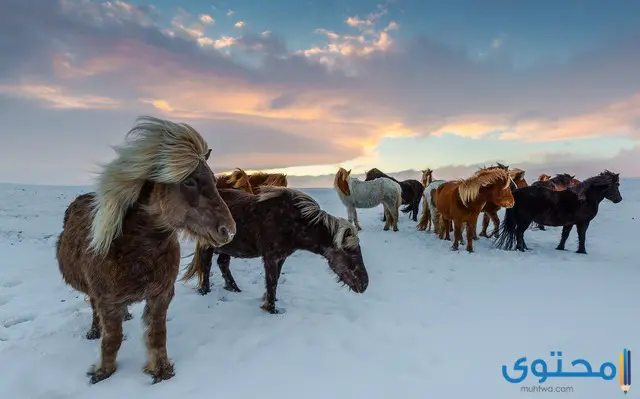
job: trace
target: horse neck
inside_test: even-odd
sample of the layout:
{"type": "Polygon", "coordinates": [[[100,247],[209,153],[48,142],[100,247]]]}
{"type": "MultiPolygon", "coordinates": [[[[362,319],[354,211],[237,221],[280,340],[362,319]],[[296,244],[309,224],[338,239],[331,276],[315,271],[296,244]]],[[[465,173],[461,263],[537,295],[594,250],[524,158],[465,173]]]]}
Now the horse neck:
{"type": "Polygon", "coordinates": [[[319,222],[313,225],[309,224],[301,223],[297,232],[293,237],[292,244],[296,250],[304,250],[324,257],[328,249],[333,246],[333,238],[327,228],[322,222],[319,222]]]}
{"type": "Polygon", "coordinates": [[[123,234],[132,233],[138,236],[143,236],[150,240],[158,242],[166,241],[174,235],[175,231],[162,222],[163,218],[162,213],[158,204],[153,198],[160,195],[157,191],[157,187],[151,183],[146,183],[137,202],[128,210],[123,223],[123,234]]]}
{"type": "Polygon", "coordinates": [[[592,202],[599,203],[603,200],[604,200],[606,192],[608,187],[606,186],[589,186],[585,191],[585,195],[587,199],[587,201],[592,202]]]}

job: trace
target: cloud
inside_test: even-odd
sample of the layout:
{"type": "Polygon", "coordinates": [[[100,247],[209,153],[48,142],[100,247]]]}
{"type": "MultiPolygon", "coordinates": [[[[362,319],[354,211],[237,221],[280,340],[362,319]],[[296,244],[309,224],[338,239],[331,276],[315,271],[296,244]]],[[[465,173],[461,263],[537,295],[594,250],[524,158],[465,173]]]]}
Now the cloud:
{"type": "Polygon", "coordinates": [[[228,10],[226,14],[226,15],[230,17],[231,16],[235,14],[235,11],[231,10],[228,10]]]}
{"type": "MultiPolygon", "coordinates": [[[[628,150],[624,150],[612,157],[586,159],[575,157],[567,153],[549,153],[541,154],[535,162],[531,161],[507,164],[513,168],[519,168],[525,170],[525,178],[529,184],[537,180],[538,176],[544,173],[552,176],[556,174],[565,173],[575,175],[577,179],[582,180],[596,175],[605,170],[610,170],[617,173],[621,173],[621,178],[636,178],[640,177],[637,172],[640,168],[640,145],[628,150]]],[[[481,167],[493,164],[501,160],[487,160],[486,162],[475,164],[448,165],[433,169],[434,179],[450,180],[469,177],[481,167]]],[[[291,186],[303,188],[327,188],[333,186],[334,174],[315,176],[288,176],[288,180],[291,186]]],[[[396,172],[386,173],[399,180],[414,179],[420,180],[421,170],[405,170],[396,172]]],[[[356,174],[352,175],[364,180],[364,173],[356,174]]],[[[624,194],[624,180],[621,185],[621,189],[624,194]]],[[[427,163],[424,168],[430,167],[427,163]]]]}
{"type": "Polygon", "coordinates": [[[243,21],[239,21],[234,24],[234,26],[237,28],[241,28],[245,26],[245,22],[243,21]]]}
{"type": "MultiPolygon", "coordinates": [[[[504,35],[499,37],[499,50],[480,63],[466,53],[424,36],[409,36],[389,15],[384,5],[365,16],[351,15],[331,30],[320,27],[315,32],[320,42],[307,48],[293,48],[277,31],[251,32],[251,28],[211,34],[209,15],[180,11],[174,15],[163,14],[151,6],[142,7],[121,1],[64,0],[4,0],[0,22],[0,48],[0,64],[0,102],[21,105],[20,110],[45,127],[60,113],[86,134],[106,134],[107,129],[94,129],[97,119],[114,128],[107,137],[117,142],[138,114],[151,113],[196,124],[227,148],[216,166],[255,168],[338,163],[367,156],[383,138],[452,134],[479,139],[489,135],[522,142],[563,140],[599,136],[639,138],[640,71],[640,34],[630,32],[557,65],[535,65],[525,70],[514,68],[504,35]],[[261,135],[278,137],[278,147],[267,151],[261,135]],[[242,146],[231,145],[234,140],[242,141],[242,146]]],[[[35,123],[23,124],[11,114],[19,109],[0,107],[0,118],[13,120],[10,131],[38,130],[35,123]]],[[[66,140],[66,129],[58,128],[42,139],[54,145],[66,140]]],[[[89,140],[86,145],[95,149],[100,143],[89,140]]]]}
{"type": "Polygon", "coordinates": [[[208,24],[212,24],[215,22],[213,18],[210,15],[202,14],[199,17],[200,21],[203,23],[208,24]]]}

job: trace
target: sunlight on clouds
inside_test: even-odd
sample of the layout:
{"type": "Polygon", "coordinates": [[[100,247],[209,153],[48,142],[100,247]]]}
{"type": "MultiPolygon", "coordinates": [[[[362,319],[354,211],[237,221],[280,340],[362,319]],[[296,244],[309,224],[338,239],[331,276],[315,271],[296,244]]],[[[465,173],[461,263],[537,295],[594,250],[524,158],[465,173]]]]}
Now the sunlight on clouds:
{"type": "Polygon", "coordinates": [[[82,95],[76,95],[65,93],[60,87],[32,84],[26,84],[22,85],[0,85],[0,94],[43,101],[52,108],[59,109],[113,109],[118,108],[120,104],[117,100],[102,96],[82,95]]]}
{"type": "Polygon", "coordinates": [[[500,136],[501,139],[516,139],[531,142],[556,141],[571,139],[579,139],[603,136],[628,135],[630,133],[640,139],[640,92],[629,98],[612,104],[596,112],[553,120],[544,119],[540,118],[519,122],[511,129],[500,136]]]}
{"type": "Polygon", "coordinates": [[[234,24],[234,26],[237,28],[241,28],[245,26],[245,22],[243,21],[239,21],[234,24]]]}
{"type": "Polygon", "coordinates": [[[214,20],[210,15],[202,14],[199,17],[199,18],[201,22],[206,24],[210,24],[214,23],[214,20]]]}

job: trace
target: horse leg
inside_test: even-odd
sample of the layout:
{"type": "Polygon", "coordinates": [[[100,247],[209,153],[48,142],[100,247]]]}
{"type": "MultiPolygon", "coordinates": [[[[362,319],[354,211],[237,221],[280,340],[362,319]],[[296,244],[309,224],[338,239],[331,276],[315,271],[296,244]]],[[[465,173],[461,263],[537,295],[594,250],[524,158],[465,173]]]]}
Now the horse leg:
{"type": "Polygon", "coordinates": [[[390,220],[389,213],[390,213],[386,205],[383,205],[384,213],[385,219],[384,217],[385,224],[383,229],[384,231],[388,231],[389,230],[391,221],[390,220]]]}
{"type": "MultiPolygon", "coordinates": [[[[282,268],[283,265],[286,259],[284,259],[278,262],[278,281],[281,274],[282,268]]],[[[267,296],[266,291],[264,292],[262,299],[264,301],[266,301],[267,296]]],[[[278,301],[277,296],[275,299],[276,303],[278,301]]]]}
{"type": "Polygon", "coordinates": [[[123,315],[123,320],[126,321],[131,320],[133,317],[129,310],[127,306],[124,306],[122,311],[123,315]]]}
{"type": "Polygon", "coordinates": [[[101,337],[101,331],[99,317],[95,304],[95,300],[89,297],[89,302],[91,306],[92,310],[92,323],[90,328],[86,335],[86,339],[91,340],[97,339],[101,337]]]}
{"type": "Polygon", "coordinates": [[[419,207],[420,201],[419,196],[418,198],[414,200],[413,204],[412,215],[412,219],[415,223],[417,220],[417,216],[419,211],[419,207]]]}
{"type": "Polygon", "coordinates": [[[356,227],[358,231],[362,230],[359,224],[358,219],[357,210],[354,206],[353,211],[353,215],[355,227],[356,227]]]}
{"type": "MultiPolygon", "coordinates": [[[[474,235],[476,231],[476,222],[474,220],[468,221],[467,222],[467,226],[466,224],[467,232],[467,243],[466,248],[469,253],[473,252],[473,245],[474,235]]],[[[477,216],[476,219],[477,221],[477,216]]]]}
{"type": "Polygon", "coordinates": [[[197,290],[201,295],[205,295],[211,292],[210,285],[210,276],[212,263],[213,253],[213,248],[204,248],[200,247],[198,255],[200,259],[200,264],[202,268],[201,281],[200,279],[198,290],[197,290]]]}
{"type": "Polygon", "coordinates": [[[485,237],[489,238],[489,236],[487,234],[487,230],[489,223],[490,219],[489,215],[485,212],[483,214],[482,228],[481,231],[479,235],[485,237]]]}
{"type": "Polygon", "coordinates": [[[443,223],[445,235],[445,240],[447,240],[451,241],[450,234],[450,233],[452,230],[451,226],[453,224],[451,220],[443,218],[444,223],[443,223]]]}
{"type": "Polygon", "coordinates": [[[90,378],[90,383],[94,384],[103,380],[111,376],[116,370],[116,361],[117,355],[123,340],[123,335],[122,326],[123,322],[121,306],[107,305],[96,303],[95,305],[100,320],[100,324],[102,328],[101,351],[101,356],[99,365],[95,365],[86,373],[90,378]]]}
{"type": "Polygon", "coordinates": [[[279,275],[278,271],[279,269],[279,261],[273,258],[264,256],[263,259],[265,274],[265,292],[263,304],[261,305],[261,309],[272,314],[278,314],[279,312],[275,306],[276,294],[279,275]]]}
{"type": "Polygon", "coordinates": [[[590,221],[584,221],[586,222],[577,223],[576,226],[578,235],[579,243],[577,253],[586,254],[587,254],[585,245],[586,237],[586,232],[589,226],[590,221]]]}
{"type": "Polygon", "coordinates": [[[153,377],[152,383],[156,383],[174,377],[174,368],[168,357],[166,345],[166,341],[167,329],[166,325],[167,311],[170,303],[174,295],[174,288],[172,285],[170,289],[165,295],[147,298],[143,314],[143,319],[146,330],[146,344],[148,357],[148,361],[144,368],[145,372],[153,377]]]}
{"type": "Polygon", "coordinates": [[[530,223],[526,223],[522,224],[518,223],[516,229],[516,249],[521,251],[523,252],[528,249],[525,242],[524,237],[524,233],[527,229],[530,223]]]}
{"type": "Polygon", "coordinates": [[[397,224],[399,219],[400,211],[399,212],[401,202],[399,200],[394,207],[390,209],[389,213],[392,218],[392,221],[393,231],[396,232],[399,230],[397,224]]]}
{"type": "Polygon", "coordinates": [[[492,236],[496,238],[499,237],[499,232],[500,220],[496,211],[490,215],[490,217],[494,225],[494,229],[492,233],[492,236]]]}
{"type": "Polygon", "coordinates": [[[454,241],[451,249],[457,251],[459,247],[459,242],[461,241],[462,235],[462,227],[463,221],[457,220],[459,219],[455,219],[453,220],[454,228],[454,241]]]}
{"type": "Polygon", "coordinates": [[[230,256],[226,254],[219,254],[217,260],[218,265],[225,283],[224,289],[233,292],[241,292],[234,279],[230,271],[230,256]]]}
{"type": "Polygon", "coordinates": [[[569,225],[567,226],[563,226],[561,235],[561,239],[557,247],[555,248],[558,250],[565,250],[565,245],[568,238],[573,227],[573,225],[569,225]]]}

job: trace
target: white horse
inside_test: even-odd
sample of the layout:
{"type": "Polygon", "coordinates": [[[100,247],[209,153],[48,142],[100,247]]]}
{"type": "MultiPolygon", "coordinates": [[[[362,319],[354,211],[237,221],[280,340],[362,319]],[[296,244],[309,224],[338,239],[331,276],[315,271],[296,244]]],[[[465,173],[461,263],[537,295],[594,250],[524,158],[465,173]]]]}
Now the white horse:
{"type": "Polygon", "coordinates": [[[432,225],[434,233],[438,233],[439,225],[439,212],[436,207],[433,199],[432,194],[439,186],[445,182],[445,180],[433,180],[425,189],[423,195],[423,213],[421,217],[419,225],[421,225],[430,230],[432,225]]]}
{"type": "Polygon", "coordinates": [[[398,222],[399,210],[402,200],[401,196],[402,190],[399,184],[391,179],[383,178],[379,178],[369,181],[362,181],[356,178],[350,176],[351,170],[347,171],[341,167],[336,174],[334,182],[334,187],[342,203],[347,207],[348,219],[350,222],[354,223],[357,229],[361,230],[358,221],[356,208],[372,208],[382,204],[384,208],[385,218],[385,222],[384,231],[389,230],[391,224],[393,226],[393,231],[398,231],[397,222],[398,222]]]}

